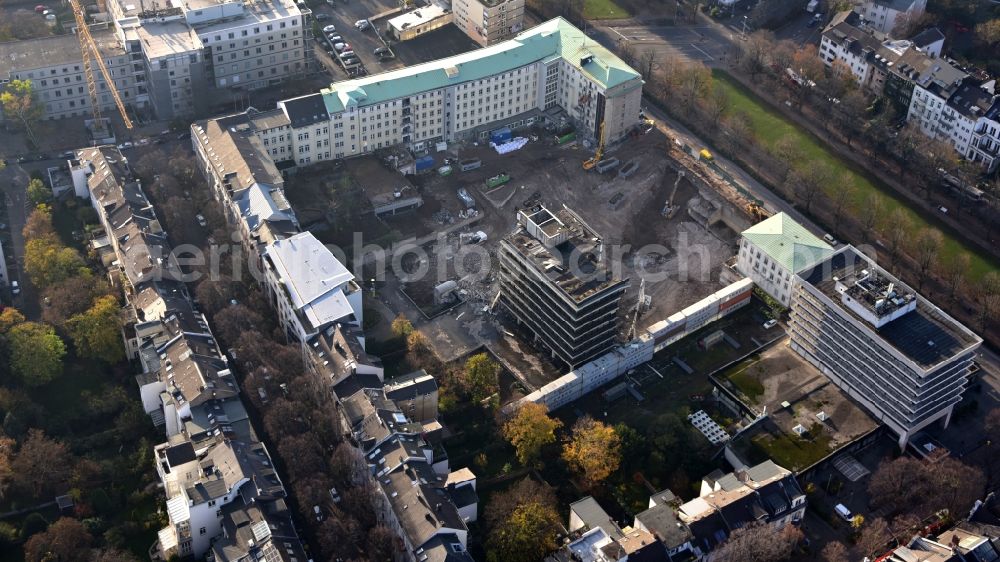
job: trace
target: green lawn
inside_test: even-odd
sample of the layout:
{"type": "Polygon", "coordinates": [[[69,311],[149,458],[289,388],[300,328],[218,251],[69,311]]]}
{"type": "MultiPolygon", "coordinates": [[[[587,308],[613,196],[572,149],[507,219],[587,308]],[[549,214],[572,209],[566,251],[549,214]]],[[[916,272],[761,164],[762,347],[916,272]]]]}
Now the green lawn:
{"type": "MultiPolygon", "coordinates": [[[[826,163],[834,172],[833,179],[824,189],[828,196],[841,185],[844,177],[849,177],[857,189],[850,203],[849,212],[857,213],[872,192],[878,194],[884,199],[883,212],[886,216],[896,208],[903,209],[910,220],[910,239],[923,228],[932,227],[940,229],[940,225],[933,224],[911,208],[907,202],[895,195],[892,191],[861,172],[829,150],[820,141],[773,110],[763,101],[747,90],[724,71],[714,69],[713,74],[715,81],[727,92],[731,111],[743,112],[748,116],[757,139],[769,147],[782,137],[791,137],[810,161],[826,163]]],[[[988,256],[978,251],[943,229],[944,242],[941,252],[945,264],[950,264],[959,253],[967,253],[971,259],[969,279],[976,282],[988,272],[999,269],[997,263],[988,256]]]]}
{"type": "Polygon", "coordinates": [[[751,400],[755,402],[764,392],[764,387],[757,379],[747,373],[744,367],[744,369],[732,374],[728,378],[739,390],[751,400]]]}
{"type": "Polygon", "coordinates": [[[801,470],[820,460],[830,452],[830,438],[824,431],[817,438],[805,439],[793,434],[783,434],[777,435],[765,434],[755,437],[752,442],[753,446],[777,464],[790,470],[801,470]]]}
{"type": "Polygon", "coordinates": [[[627,10],[614,2],[614,0],[585,0],[584,5],[584,18],[595,20],[606,19],[620,19],[632,16],[627,10]]]}

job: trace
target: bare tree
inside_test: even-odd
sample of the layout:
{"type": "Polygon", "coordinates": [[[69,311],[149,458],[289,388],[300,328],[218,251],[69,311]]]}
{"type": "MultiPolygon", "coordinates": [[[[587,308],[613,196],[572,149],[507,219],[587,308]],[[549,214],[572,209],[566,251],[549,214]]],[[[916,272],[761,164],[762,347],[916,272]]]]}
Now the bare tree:
{"type": "Polygon", "coordinates": [[[957,294],[965,285],[969,268],[971,264],[971,259],[968,253],[962,252],[955,256],[950,267],[946,267],[946,282],[949,293],[949,299],[954,300],[957,294]]]}
{"type": "Polygon", "coordinates": [[[978,285],[978,300],[980,304],[979,317],[980,330],[985,334],[986,328],[992,318],[993,314],[1000,310],[1000,273],[992,271],[983,276],[978,285]]]}
{"type": "Polygon", "coordinates": [[[848,549],[842,542],[836,541],[832,541],[825,545],[820,554],[820,558],[825,562],[842,562],[849,559],[849,554],[848,549]]]}
{"type": "Polygon", "coordinates": [[[896,208],[890,214],[887,220],[885,233],[889,247],[891,262],[894,266],[901,253],[902,244],[912,223],[907,213],[901,208],[896,208]]]}
{"type": "Polygon", "coordinates": [[[770,152],[778,162],[779,166],[781,166],[780,175],[782,182],[786,181],[790,172],[797,163],[803,161],[803,152],[798,140],[788,135],[785,135],[777,140],[770,148],[770,152]]]}
{"type": "Polygon", "coordinates": [[[930,228],[924,228],[919,233],[915,242],[915,250],[919,273],[918,289],[922,289],[927,277],[930,273],[932,267],[938,257],[943,241],[943,236],[938,230],[930,228]]]}
{"type": "Polygon", "coordinates": [[[835,226],[841,224],[844,212],[857,191],[853,181],[853,176],[846,172],[842,175],[838,186],[835,190],[832,198],[834,206],[833,210],[834,222],[835,226]]]}
{"type": "Polygon", "coordinates": [[[657,54],[652,49],[648,48],[643,50],[640,56],[639,64],[640,68],[640,73],[642,74],[643,78],[648,80],[652,76],[657,54]]]}
{"type": "Polygon", "coordinates": [[[712,94],[706,99],[706,110],[713,126],[717,125],[725,113],[729,110],[731,103],[727,91],[720,84],[715,84],[712,90],[712,94]]]}
{"type": "Polygon", "coordinates": [[[860,533],[856,544],[861,554],[866,557],[870,557],[874,555],[880,554],[884,551],[891,536],[888,525],[884,519],[880,518],[875,518],[865,524],[860,533]]]}
{"type": "Polygon", "coordinates": [[[802,539],[802,532],[797,528],[791,525],[778,529],[766,523],[755,522],[735,530],[726,541],[722,543],[715,553],[713,560],[720,562],[776,562],[789,559],[793,553],[795,548],[802,539]]]}
{"type": "Polygon", "coordinates": [[[860,219],[863,226],[865,238],[869,239],[870,235],[878,221],[884,206],[883,197],[873,193],[867,197],[865,203],[860,210],[860,219]]]}
{"type": "Polygon", "coordinates": [[[756,81],[757,77],[767,68],[768,56],[774,46],[774,36],[772,32],[765,30],[758,30],[751,34],[744,44],[742,49],[741,64],[743,70],[749,74],[752,80],[756,81]]]}

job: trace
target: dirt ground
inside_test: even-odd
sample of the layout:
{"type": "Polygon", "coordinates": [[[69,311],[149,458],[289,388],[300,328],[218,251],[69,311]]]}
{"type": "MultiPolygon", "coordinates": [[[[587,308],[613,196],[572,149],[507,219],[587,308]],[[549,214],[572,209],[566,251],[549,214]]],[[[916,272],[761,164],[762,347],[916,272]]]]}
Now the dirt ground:
{"type": "Polygon", "coordinates": [[[638,170],[629,178],[620,178],[616,169],[605,174],[584,170],[581,163],[594,152],[578,143],[556,146],[543,131],[533,131],[539,137],[520,150],[503,156],[483,144],[452,145],[447,152],[433,153],[435,169],[447,159],[481,158],[483,165],[476,170],[441,176],[434,172],[404,178],[372,156],[310,168],[290,178],[286,191],[303,223],[327,228],[312,228],[324,242],[346,243],[359,231],[367,244],[374,240],[386,245],[414,239],[421,249],[402,257],[385,280],[391,293],[405,290],[407,297],[388,304],[394,313],[406,313],[414,301],[423,310],[433,309],[433,287],[447,280],[457,280],[468,302],[440,317],[416,322],[444,358],[479,345],[489,345],[516,369],[523,384],[534,389],[563,374],[522,337],[506,335],[512,324],[482,311],[494,302],[498,290],[495,271],[498,242],[515,228],[517,210],[540,203],[557,210],[563,204],[577,213],[602,237],[609,263],[618,276],[631,280],[622,309],[634,309],[641,288],[652,304],[636,322],[640,329],[678,311],[719,289],[721,265],[734,254],[737,234],[719,222],[709,228],[709,217],[722,198],[678,175],[675,162],[667,156],[667,139],[655,129],[650,134],[631,138],[608,150],[605,156],[638,162],[638,170]],[[367,198],[377,191],[408,185],[421,194],[424,204],[418,209],[376,219],[367,198]],[[477,215],[470,219],[464,215],[465,206],[456,194],[462,187],[475,199],[477,215]],[[488,192],[484,181],[502,172],[511,175],[510,183],[488,192]],[[484,232],[488,240],[477,245],[463,244],[462,233],[484,232]],[[673,214],[668,218],[660,213],[673,192],[673,214]],[[427,273],[419,278],[406,278],[423,268],[427,273]]]}

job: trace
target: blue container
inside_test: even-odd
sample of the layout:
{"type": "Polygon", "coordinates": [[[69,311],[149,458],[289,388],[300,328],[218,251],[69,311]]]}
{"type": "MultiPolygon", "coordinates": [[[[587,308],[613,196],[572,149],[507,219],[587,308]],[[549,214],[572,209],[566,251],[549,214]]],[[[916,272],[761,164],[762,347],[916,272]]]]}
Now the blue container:
{"type": "Polygon", "coordinates": [[[424,171],[434,167],[435,163],[433,156],[428,155],[415,160],[415,170],[418,172],[424,171]]]}
{"type": "Polygon", "coordinates": [[[512,137],[512,131],[506,127],[501,129],[496,130],[491,133],[491,139],[492,143],[497,144],[501,144],[511,139],[512,137]]]}

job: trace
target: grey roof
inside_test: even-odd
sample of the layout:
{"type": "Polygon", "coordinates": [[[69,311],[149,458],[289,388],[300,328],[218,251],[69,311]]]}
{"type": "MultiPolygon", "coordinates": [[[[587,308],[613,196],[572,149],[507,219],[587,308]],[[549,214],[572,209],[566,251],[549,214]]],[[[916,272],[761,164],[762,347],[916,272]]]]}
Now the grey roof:
{"type": "Polygon", "coordinates": [[[292,127],[297,128],[309,125],[323,121],[328,121],[329,117],[323,95],[318,93],[308,95],[290,99],[284,100],[279,104],[283,107],[292,127]]]}
{"type": "Polygon", "coordinates": [[[476,491],[473,485],[468,484],[462,485],[450,485],[447,489],[452,501],[456,507],[460,508],[472,505],[478,504],[479,499],[476,491]]]}
{"type": "Polygon", "coordinates": [[[178,466],[196,459],[194,448],[190,442],[186,441],[185,442],[172,446],[166,449],[165,454],[168,462],[170,466],[178,466]]]}
{"type": "Polygon", "coordinates": [[[684,524],[679,521],[673,507],[667,504],[659,504],[636,515],[635,519],[669,548],[679,547],[691,539],[691,532],[684,524]]]}
{"type": "MultiPolygon", "coordinates": [[[[7,78],[9,73],[27,71],[65,64],[82,64],[79,41],[74,32],[33,39],[0,42],[0,76],[7,78]]],[[[101,26],[91,26],[91,34],[104,58],[124,55],[125,51],[118,40],[114,29],[101,26]]],[[[104,82],[98,74],[97,82],[104,82]]]]}
{"type": "Polygon", "coordinates": [[[746,472],[750,479],[760,482],[776,477],[788,472],[769,459],[754,466],[747,468],[746,472]]]}
{"type": "Polygon", "coordinates": [[[443,533],[434,536],[418,548],[416,549],[414,553],[418,562],[472,562],[473,558],[463,547],[458,537],[453,533],[443,533]]]}
{"type": "Polygon", "coordinates": [[[402,531],[409,539],[411,544],[422,545],[444,529],[467,530],[466,525],[449,496],[443,485],[443,478],[435,473],[427,462],[411,462],[399,464],[390,468],[388,472],[380,472],[377,481],[383,493],[400,524],[402,531]]]}
{"type": "Polygon", "coordinates": [[[570,509],[588,528],[592,529],[598,527],[604,530],[609,537],[616,540],[624,536],[618,525],[599,504],[593,497],[589,496],[571,504],[570,509]]]}
{"type": "Polygon", "coordinates": [[[222,509],[222,523],[224,534],[213,541],[212,548],[217,562],[255,562],[259,561],[276,562],[305,562],[308,558],[301,541],[296,533],[290,512],[284,499],[255,497],[231,502],[222,509]]]}
{"type": "Polygon", "coordinates": [[[814,268],[802,272],[798,275],[803,281],[827,296],[837,309],[869,328],[882,340],[921,367],[928,368],[982,341],[979,337],[924,298],[851,246],[846,246],[826,260],[817,264],[814,268]],[[895,283],[898,294],[915,294],[917,303],[916,309],[876,329],[842,303],[841,294],[837,292],[836,285],[840,283],[850,287],[865,269],[895,283]],[[935,345],[928,345],[927,341],[933,341],[935,345]]]}
{"type": "Polygon", "coordinates": [[[938,41],[942,41],[946,38],[941,31],[936,27],[931,27],[922,31],[910,39],[914,45],[919,48],[923,48],[938,41]]]}
{"type": "Polygon", "coordinates": [[[390,380],[385,383],[385,392],[387,397],[392,400],[405,400],[420,396],[427,395],[437,391],[438,387],[436,379],[421,368],[420,370],[397,377],[390,380]]]}
{"type": "Polygon", "coordinates": [[[948,100],[947,104],[963,115],[974,121],[980,117],[985,116],[995,106],[1000,105],[1000,97],[996,96],[985,90],[978,84],[968,83],[963,83],[948,100]]]}
{"type": "Polygon", "coordinates": [[[381,389],[383,385],[381,381],[377,375],[369,374],[353,374],[348,376],[333,387],[334,392],[338,397],[342,396],[349,397],[354,395],[359,391],[365,389],[381,389]]]}

